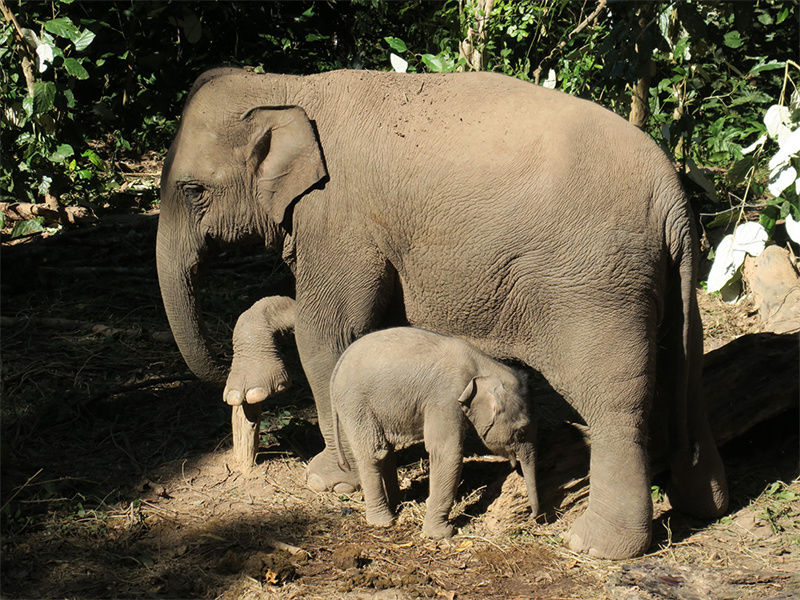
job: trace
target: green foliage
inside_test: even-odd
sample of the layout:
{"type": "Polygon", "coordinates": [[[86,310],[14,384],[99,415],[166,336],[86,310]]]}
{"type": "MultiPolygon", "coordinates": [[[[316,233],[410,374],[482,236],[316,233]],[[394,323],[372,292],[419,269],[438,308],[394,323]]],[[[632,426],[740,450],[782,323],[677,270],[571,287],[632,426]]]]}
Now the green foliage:
{"type": "MultiPolygon", "coordinates": [[[[74,148],[85,149],[89,140],[82,132],[81,114],[76,110],[75,91],[79,81],[89,79],[91,62],[85,51],[91,46],[96,35],[88,28],[77,24],[68,16],[51,16],[64,5],[34,5],[29,5],[30,12],[20,17],[21,24],[30,28],[34,35],[27,35],[25,43],[18,39],[9,23],[4,22],[0,38],[0,94],[5,98],[5,110],[2,116],[3,126],[0,136],[3,151],[0,169],[0,197],[35,202],[45,194],[75,196],[96,191],[98,187],[115,185],[103,161],[89,161],[86,151],[76,155],[74,148]],[[26,52],[39,57],[33,68],[35,81],[29,91],[21,65],[21,58],[26,52]]],[[[26,223],[17,223],[11,236],[43,230],[41,223],[35,219],[26,223]]]]}
{"type": "MultiPolygon", "coordinates": [[[[475,0],[420,1],[357,0],[351,3],[292,2],[187,4],[178,2],[78,3],[55,0],[50,3],[19,3],[11,6],[22,26],[30,28],[53,55],[44,72],[36,72],[31,95],[21,69],[22,47],[5,21],[0,32],[0,92],[5,100],[0,135],[0,196],[36,202],[47,192],[66,201],[109,198],[119,183],[118,162],[152,149],[163,153],[175,133],[180,109],[194,78],[206,68],[228,65],[248,67],[257,72],[309,73],[341,68],[389,69],[390,52],[408,61],[408,71],[449,72],[468,68],[459,55],[459,43],[478,20],[486,17],[484,51],[488,70],[542,83],[554,72],[549,82],[567,93],[594,100],[628,117],[631,87],[644,72],[650,76],[648,133],[677,159],[730,172],[717,181],[717,191],[759,198],[767,196],[769,171],[760,156],[743,155],[742,148],[764,133],[763,112],[778,100],[785,62],[797,46],[797,1],[766,0],[756,3],[683,2],[611,3],[585,23],[597,4],[567,0],[495,0],[490,16],[482,15],[475,0]]],[[[764,211],[773,221],[795,210],[790,197],[764,211]]]]}

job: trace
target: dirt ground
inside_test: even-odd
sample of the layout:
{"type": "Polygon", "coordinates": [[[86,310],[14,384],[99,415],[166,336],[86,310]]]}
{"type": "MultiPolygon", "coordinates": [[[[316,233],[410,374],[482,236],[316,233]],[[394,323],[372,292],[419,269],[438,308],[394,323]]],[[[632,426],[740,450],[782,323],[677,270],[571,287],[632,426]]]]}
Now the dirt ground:
{"type": "MultiPolygon", "coordinates": [[[[104,218],[102,225],[2,248],[2,598],[274,598],[677,599],[800,598],[800,493],[797,409],[762,424],[722,448],[732,491],[731,513],[714,523],[696,521],[671,511],[656,484],[654,541],[649,554],[634,560],[611,562],[574,554],[561,544],[561,536],[586,504],[585,476],[551,510],[545,524],[500,511],[510,467],[477,453],[468,458],[454,518],[460,532],[450,541],[428,541],[419,534],[427,484],[425,454],[412,448],[401,455],[404,499],[396,526],[378,530],[365,526],[362,497],[312,492],[304,486],[304,464],[322,445],[314,420],[313,402],[295,356],[291,360],[296,386],[264,414],[259,465],[249,474],[239,473],[230,462],[230,416],[219,391],[201,384],[189,374],[171,339],[160,301],[154,263],[155,215],[104,218]]],[[[286,269],[256,248],[223,253],[208,271],[203,296],[210,333],[230,357],[230,334],[236,316],[264,294],[292,294],[292,278],[286,269]]],[[[731,306],[701,294],[708,350],[758,327],[748,306],[731,306]]]]}

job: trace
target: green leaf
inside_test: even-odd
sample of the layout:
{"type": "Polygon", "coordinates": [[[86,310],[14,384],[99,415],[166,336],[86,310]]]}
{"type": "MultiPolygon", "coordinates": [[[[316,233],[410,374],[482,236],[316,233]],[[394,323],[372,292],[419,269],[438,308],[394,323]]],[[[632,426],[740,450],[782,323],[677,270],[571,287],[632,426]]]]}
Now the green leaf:
{"type": "Polygon", "coordinates": [[[327,40],[328,40],[330,36],[316,33],[312,33],[305,36],[305,41],[309,42],[313,42],[327,40]]]}
{"type": "Polygon", "coordinates": [[[82,156],[88,159],[95,167],[100,168],[104,168],[104,162],[93,150],[89,149],[82,153],[82,156]]]}
{"type": "Polygon", "coordinates": [[[758,64],[751,69],[750,68],[749,74],[755,74],[764,71],[779,69],[785,69],[785,62],[783,61],[773,60],[763,64],[758,64]]]}
{"type": "Polygon", "coordinates": [[[67,72],[78,79],[84,80],[89,78],[89,74],[83,66],[80,61],[74,58],[66,58],[64,61],[64,66],[67,72]]]}
{"type": "Polygon", "coordinates": [[[73,155],[74,151],[72,147],[68,144],[60,144],[56,149],[48,158],[52,162],[57,163],[61,163],[67,158],[73,155]]]}
{"type": "Polygon", "coordinates": [[[0,212],[0,229],[6,228],[5,227],[5,217],[4,213],[0,212]]]}
{"type": "Polygon", "coordinates": [[[383,38],[391,48],[397,52],[402,53],[408,50],[407,46],[404,41],[398,38],[389,36],[383,38]]]}
{"type": "Polygon", "coordinates": [[[758,21],[764,25],[772,25],[774,21],[770,14],[765,11],[760,13],[758,17],[757,16],[758,21]]]}
{"type": "MultiPolygon", "coordinates": [[[[705,224],[706,229],[710,229],[728,225],[735,222],[740,212],[738,208],[733,208],[722,212],[714,217],[711,221],[705,224]]],[[[713,259],[710,255],[709,260],[713,259]]]]}
{"type": "Polygon", "coordinates": [[[780,215],[779,207],[772,205],[763,208],[759,217],[759,222],[769,234],[771,236],[773,230],[780,215]]]}
{"type": "Polygon", "coordinates": [[[78,29],[68,17],[58,17],[60,18],[53,19],[44,23],[44,29],[49,32],[57,36],[69,39],[70,41],[74,41],[80,34],[78,29]]]}
{"type": "Polygon", "coordinates": [[[80,33],[80,35],[76,39],[72,40],[76,50],[81,51],[85,50],[93,41],[96,37],[94,33],[87,29],[80,33]]]}
{"type": "Polygon", "coordinates": [[[74,108],[76,104],[74,94],[71,89],[68,88],[64,90],[64,95],[66,99],[68,109],[69,108],[74,108]]]}
{"type": "Polygon", "coordinates": [[[182,27],[187,40],[190,44],[194,45],[200,40],[202,31],[201,21],[199,19],[193,12],[186,11],[182,23],[182,27]]]}
{"type": "Polygon", "coordinates": [[[44,221],[44,217],[36,217],[26,221],[20,221],[15,224],[12,230],[11,235],[12,238],[16,238],[33,233],[41,232],[45,230],[43,225],[44,221]]]}
{"type": "Polygon", "coordinates": [[[33,102],[33,106],[35,113],[40,115],[46,112],[52,108],[56,92],[56,87],[54,83],[50,81],[39,81],[34,84],[33,102]]]}
{"type": "Polygon", "coordinates": [[[743,45],[743,41],[738,31],[734,30],[729,32],[725,34],[723,38],[725,45],[731,48],[738,48],[743,45]]]}
{"type": "Polygon", "coordinates": [[[732,185],[738,185],[744,180],[751,168],[755,163],[755,158],[751,155],[747,155],[735,163],[732,168],[728,171],[727,176],[728,182],[732,185]]]}
{"type": "Polygon", "coordinates": [[[451,60],[440,55],[424,54],[421,57],[422,61],[428,68],[431,72],[448,72],[453,71],[455,67],[455,63],[451,60]]]}
{"type": "Polygon", "coordinates": [[[788,16],[789,12],[789,8],[785,7],[779,14],[776,21],[776,24],[781,24],[788,16]]]}
{"type": "Polygon", "coordinates": [[[23,109],[27,117],[29,118],[33,115],[34,107],[33,101],[33,97],[27,95],[23,98],[22,105],[23,109]]]}

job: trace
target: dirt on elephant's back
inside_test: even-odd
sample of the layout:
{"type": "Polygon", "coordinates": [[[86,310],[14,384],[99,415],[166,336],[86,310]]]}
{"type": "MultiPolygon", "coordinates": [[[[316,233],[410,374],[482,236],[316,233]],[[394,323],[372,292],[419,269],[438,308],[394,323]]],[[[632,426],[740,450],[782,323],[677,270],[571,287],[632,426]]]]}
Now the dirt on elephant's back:
{"type": "MultiPolygon", "coordinates": [[[[162,310],[153,261],[155,217],[145,216],[105,220],[99,228],[3,249],[2,396],[2,597],[327,598],[543,598],[788,598],[800,591],[800,483],[797,478],[797,410],[766,422],[722,448],[732,490],[731,514],[713,523],[693,520],[671,511],[656,479],[654,541],[648,556],[614,563],[569,552],[560,538],[586,504],[585,459],[566,456],[557,468],[573,474],[554,492],[542,489],[548,513],[545,522],[533,523],[519,500],[519,482],[508,466],[471,449],[453,516],[459,532],[451,541],[431,541],[420,536],[427,486],[427,460],[419,447],[404,451],[400,458],[403,501],[394,527],[374,529],[365,525],[362,497],[313,492],[304,485],[305,462],[321,447],[311,396],[295,356],[290,362],[296,384],[279,405],[264,413],[258,466],[245,475],[231,464],[229,412],[216,390],[200,384],[189,375],[172,341],[162,310]]],[[[291,274],[256,249],[224,254],[210,270],[203,293],[207,326],[229,356],[231,329],[237,315],[265,294],[291,294],[291,274]]],[[[755,329],[751,313],[700,295],[708,351],[755,329]]],[[[579,428],[564,435],[581,436],[579,428]]]]}

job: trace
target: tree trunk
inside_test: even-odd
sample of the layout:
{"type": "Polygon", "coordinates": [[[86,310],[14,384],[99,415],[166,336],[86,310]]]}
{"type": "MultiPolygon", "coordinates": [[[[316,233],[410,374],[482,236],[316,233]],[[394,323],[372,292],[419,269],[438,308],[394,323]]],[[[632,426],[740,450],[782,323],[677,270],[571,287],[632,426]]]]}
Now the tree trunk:
{"type": "Polygon", "coordinates": [[[639,37],[635,47],[637,53],[638,73],[638,78],[633,87],[631,106],[629,121],[641,129],[646,125],[649,114],[649,92],[650,82],[655,70],[655,65],[651,57],[653,48],[652,37],[647,34],[647,30],[655,13],[656,3],[645,3],[639,8],[638,15],[639,37]]]}
{"type": "Polygon", "coordinates": [[[493,7],[494,0],[471,0],[470,4],[476,12],[473,19],[473,14],[468,15],[469,22],[465,39],[459,43],[459,57],[466,61],[468,69],[475,71],[485,70],[487,63],[487,56],[485,51],[488,35],[486,25],[493,7]]]}

